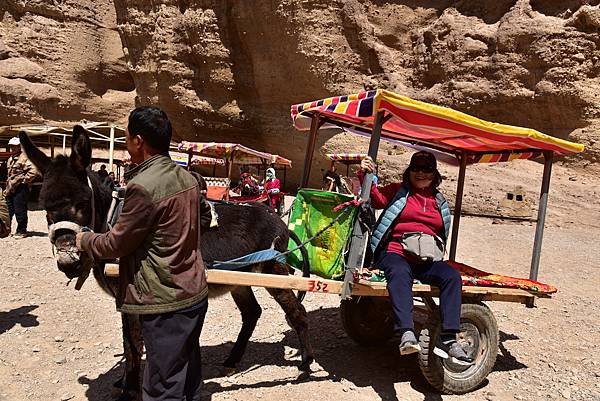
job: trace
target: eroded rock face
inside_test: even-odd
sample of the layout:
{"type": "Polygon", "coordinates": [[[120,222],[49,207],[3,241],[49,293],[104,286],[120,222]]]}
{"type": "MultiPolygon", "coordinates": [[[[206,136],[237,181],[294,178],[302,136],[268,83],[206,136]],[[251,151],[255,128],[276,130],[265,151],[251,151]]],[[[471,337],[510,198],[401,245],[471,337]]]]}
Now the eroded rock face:
{"type": "Polygon", "coordinates": [[[16,59],[0,66],[0,124],[34,118],[63,119],[121,119],[132,105],[135,87],[135,104],[159,104],[172,117],[179,139],[239,141],[290,157],[300,165],[306,137],[291,129],[288,106],[293,103],[382,86],[418,99],[452,107],[494,121],[531,127],[555,136],[581,141],[590,147],[583,157],[598,162],[600,72],[600,9],[598,0],[549,2],[537,0],[414,1],[302,0],[261,1],[201,0],[27,1],[9,0],[0,5],[2,16],[0,60],[16,59]],[[24,103],[15,94],[27,92],[24,103]],[[23,68],[15,71],[14,64],[23,62],[23,68]]]}
{"type": "Polygon", "coordinates": [[[31,1],[13,0],[3,0],[0,4],[0,125],[49,121],[77,121],[82,119],[122,122],[134,102],[135,88],[133,78],[126,66],[120,38],[115,28],[116,14],[111,0],[58,1],[36,0],[31,1]]]}

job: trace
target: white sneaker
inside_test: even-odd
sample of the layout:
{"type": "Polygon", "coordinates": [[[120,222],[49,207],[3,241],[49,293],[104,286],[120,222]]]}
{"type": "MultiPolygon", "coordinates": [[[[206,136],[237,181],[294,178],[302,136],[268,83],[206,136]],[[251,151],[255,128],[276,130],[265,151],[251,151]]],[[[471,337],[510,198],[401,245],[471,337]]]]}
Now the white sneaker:
{"type": "Polygon", "coordinates": [[[407,355],[419,352],[421,351],[421,348],[417,341],[414,333],[409,330],[404,333],[401,338],[401,342],[399,346],[400,354],[403,355],[407,355]]]}

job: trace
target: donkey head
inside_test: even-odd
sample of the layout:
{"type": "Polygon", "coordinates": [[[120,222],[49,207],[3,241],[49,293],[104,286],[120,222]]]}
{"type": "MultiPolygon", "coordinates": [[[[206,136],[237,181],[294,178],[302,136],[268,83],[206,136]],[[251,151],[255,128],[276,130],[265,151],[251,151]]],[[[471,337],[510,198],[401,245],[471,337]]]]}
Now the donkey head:
{"type": "Polygon", "coordinates": [[[88,263],[87,256],[79,253],[75,245],[75,236],[81,227],[90,227],[92,222],[102,220],[93,216],[97,211],[93,209],[93,199],[95,191],[105,192],[93,174],[88,174],[88,170],[91,160],[91,147],[90,140],[84,128],[78,125],[73,128],[72,144],[70,157],[60,155],[52,159],[47,156],[35,146],[24,132],[19,133],[19,137],[24,151],[31,161],[43,175],[43,181],[40,193],[40,200],[45,210],[50,229],[49,238],[57,250],[57,260],[58,268],[70,278],[78,277],[85,273],[84,266],[88,263]]]}

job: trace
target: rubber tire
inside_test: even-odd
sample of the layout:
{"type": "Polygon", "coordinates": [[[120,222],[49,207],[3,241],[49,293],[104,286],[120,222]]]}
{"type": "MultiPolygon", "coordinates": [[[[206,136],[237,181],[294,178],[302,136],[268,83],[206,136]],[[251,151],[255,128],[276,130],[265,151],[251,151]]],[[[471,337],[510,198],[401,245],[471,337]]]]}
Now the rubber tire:
{"type": "MultiPolygon", "coordinates": [[[[310,277],[310,264],[307,250],[303,245],[299,250],[302,256],[302,277],[310,277]]],[[[302,242],[299,238],[293,231],[289,230],[289,236],[292,241],[298,246],[302,244],[302,242]]],[[[298,291],[296,295],[297,299],[302,302],[306,295],[306,291],[298,291]]],[[[289,265],[290,274],[293,275],[296,273],[296,269],[290,266],[289,265]]]]}
{"type": "Polygon", "coordinates": [[[369,346],[378,345],[390,339],[393,335],[393,316],[391,304],[387,297],[379,297],[363,296],[341,301],[340,313],[342,324],[347,335],[360,345],[369,346]]]}
{"type": "Polygon", "coordinates": [[[418,356],[420,368],[427,381],[438,391],[448,394],[465,394],[478,388],[486,378],[495,364],[498,351],[498,344],[499,336],[497,322],[491,310],[484,304],[463,303],[461,310],[461,330],[467,325],[472,325],[476,327],[479,333],[479,345],[475,364],[461,373],[450,371],[440,358],[433,353],[433,349],[441,328],[439,317],[430,317],[420,334],[419,341],[421,350],[418,356]],[[482,351],[482,342],[485,347],[482,351]]]}

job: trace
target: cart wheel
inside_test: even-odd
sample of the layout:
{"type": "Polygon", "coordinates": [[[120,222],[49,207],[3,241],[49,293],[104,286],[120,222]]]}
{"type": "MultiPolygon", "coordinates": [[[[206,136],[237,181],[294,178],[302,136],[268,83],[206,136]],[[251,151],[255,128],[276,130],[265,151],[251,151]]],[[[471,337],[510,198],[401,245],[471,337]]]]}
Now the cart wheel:
{"type": "Polygon", "coordinates": [[[490,309],[484,304],[468,304],[462,304],[461,315],[461,332],[458,337],[461,344],[468,355],[475,358],[475,364],[471,366],[461,366],[440,358],[433,353],[433,349],[441,329],[439,318],[431,317],[420,334],[419,341],[422,349],[419,355],[419,364],[422,372],[429,383],[435,388],[443,393],[458,394],[463,394],[478,388],[491,371],[495,363],[498,351],[498,329],[497,322],[490,309]]]}
{"type": "MultiPolygon", "coordinates": [[[[310,267],[307,249],[303,246],[299,249],[302,256],[302,277],[310,277],[310,267]]],[[[289,235],[293,242],[298,246],[302,244],[302,242],[299,238],[293,231],[289,230],[289,235]]],[[[298,291],[296,295],[298,300],[302,302],[306,294],[306,291],[298,291]]],[[[289,271],[291,275],[299,274],[299,271],[288,265],[289,271]]]]}
{"type": "Polygon", "coordinates": [[[349,300],[344,300],[341,302],[340,313],[343,326],[347,335],[360,345],[375,345],[388,340],[393,336],[393,316],[390,302],[387,297],[376,297],[365,296],[361,297],[355,297],[349,300]]]}

